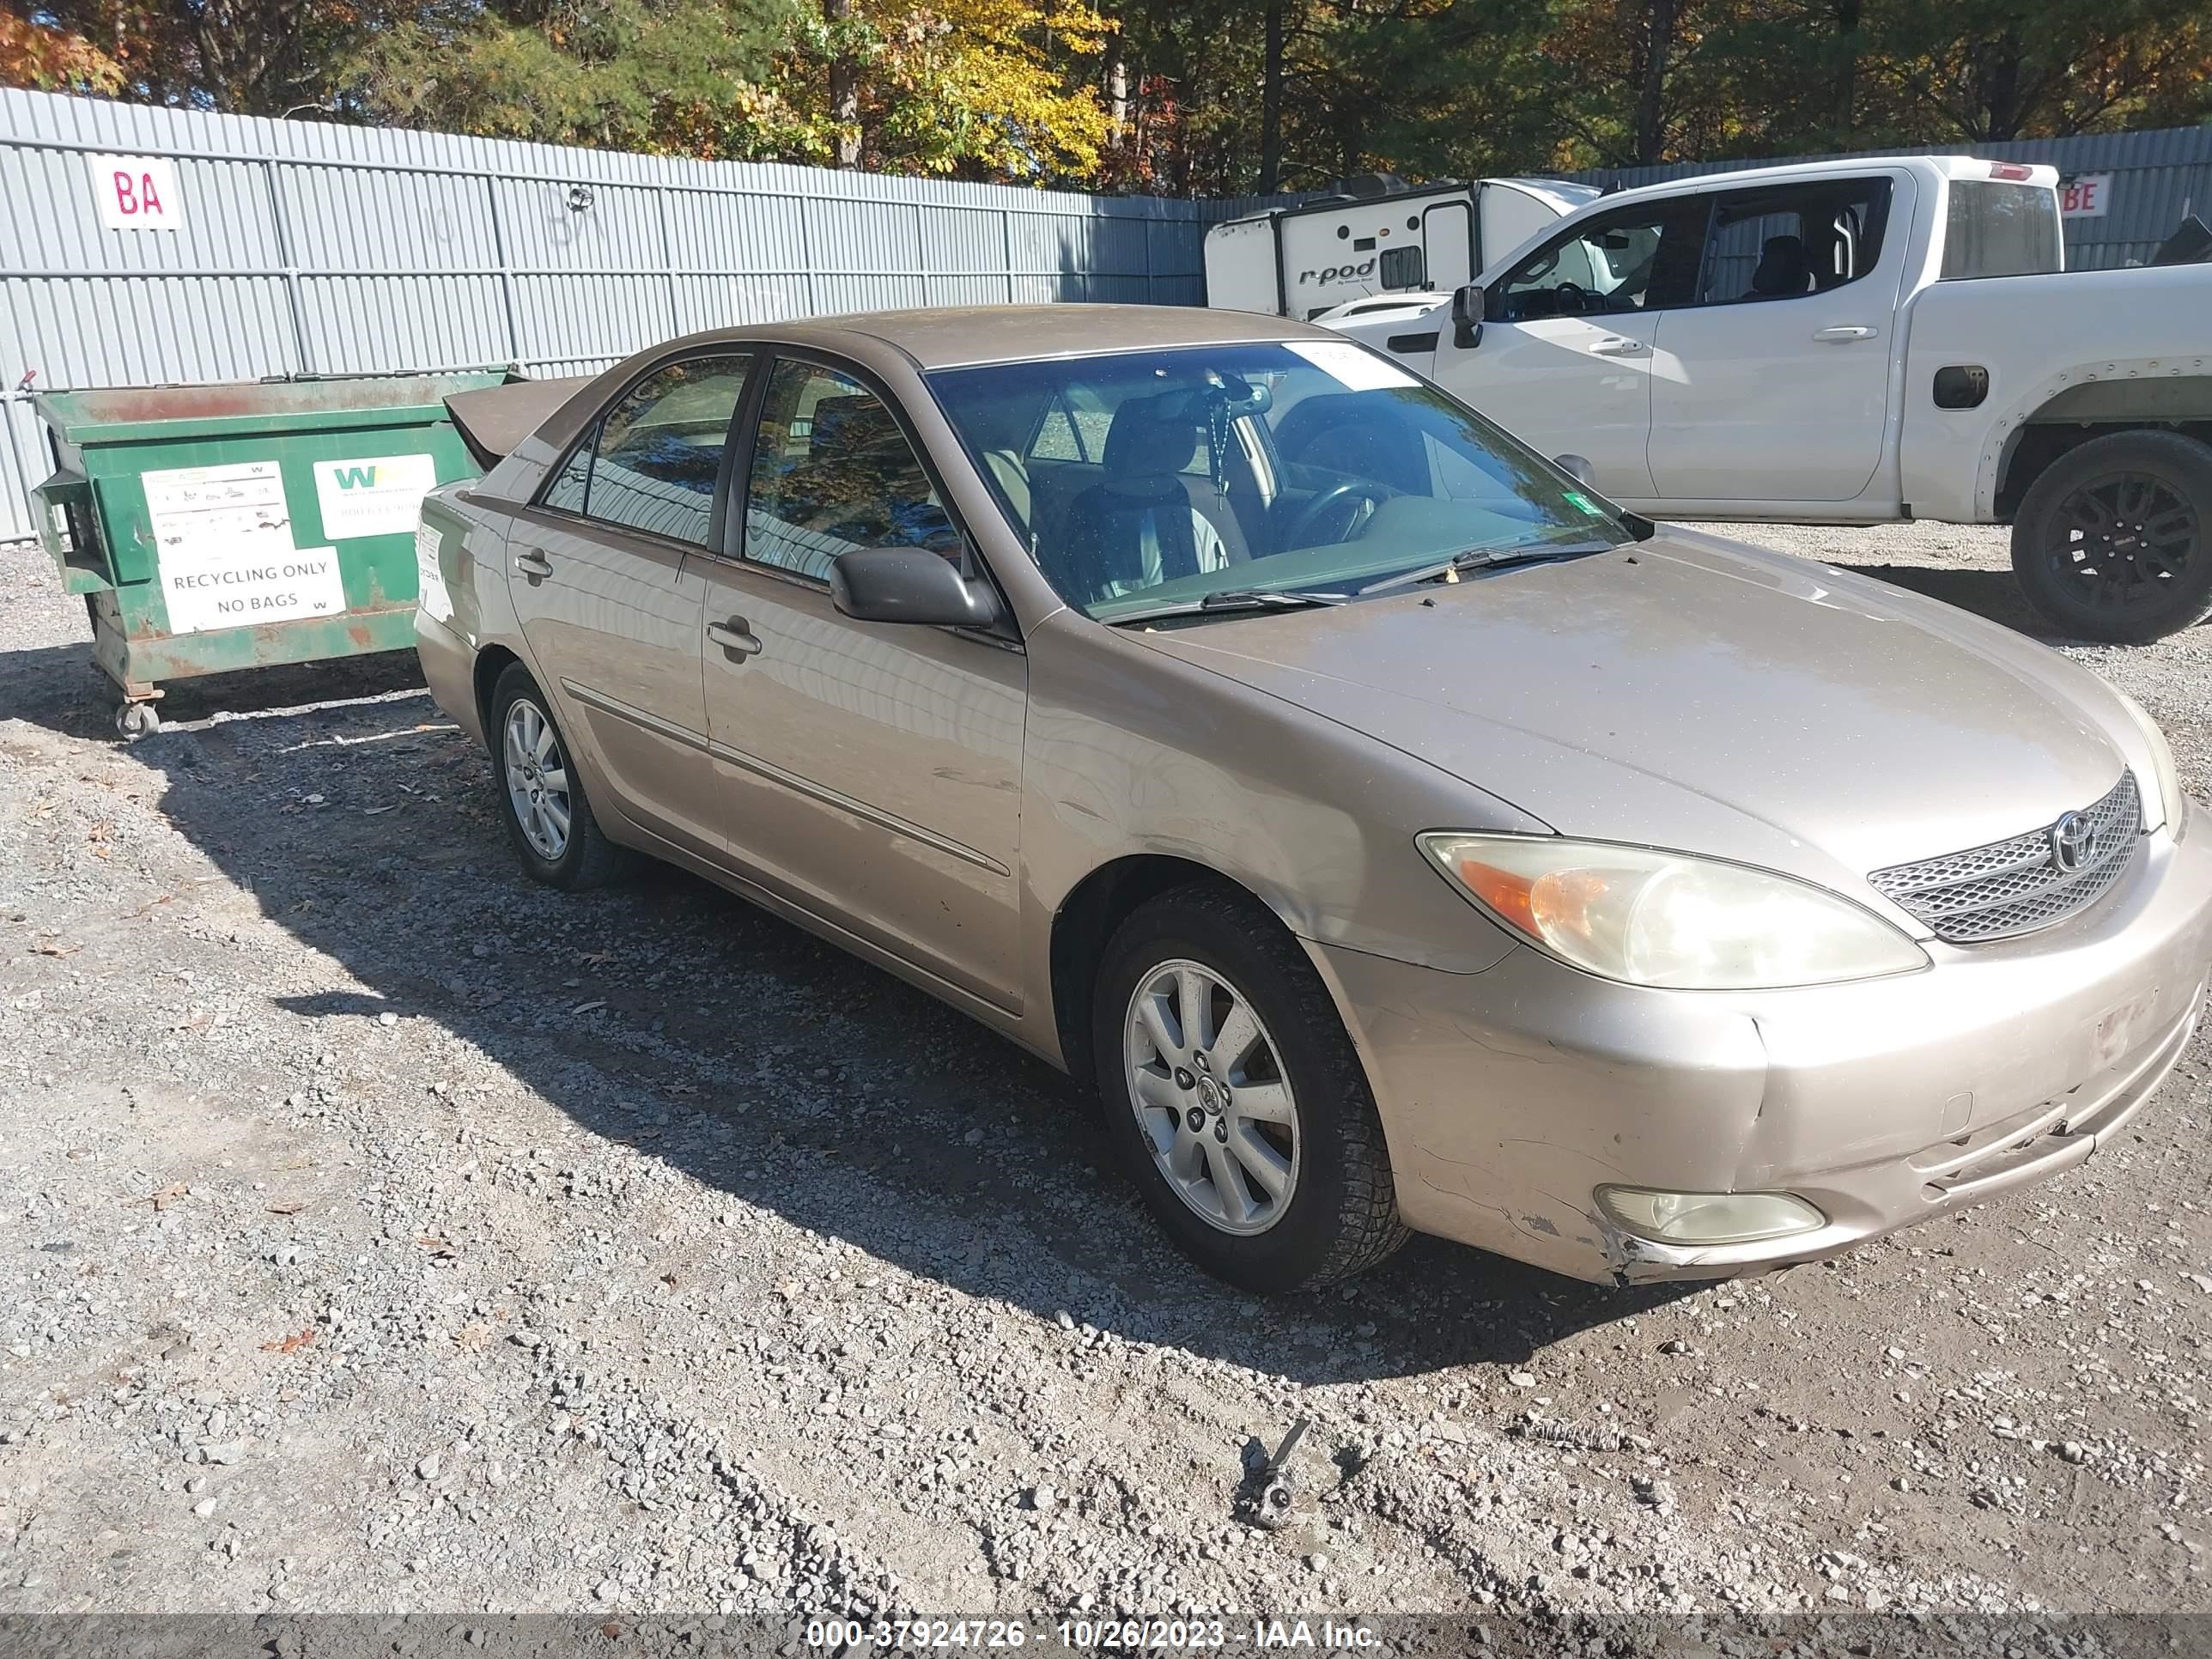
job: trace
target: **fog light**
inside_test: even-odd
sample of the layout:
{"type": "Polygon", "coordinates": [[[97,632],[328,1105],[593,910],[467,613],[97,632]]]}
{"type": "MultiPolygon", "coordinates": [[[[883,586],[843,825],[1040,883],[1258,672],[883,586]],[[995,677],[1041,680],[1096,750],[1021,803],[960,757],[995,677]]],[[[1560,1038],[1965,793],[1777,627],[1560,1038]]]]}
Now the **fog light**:
{"type": "Polygon", "coordinates": [[[1610,1218],[1630,1232],[1661,1243],[1686,1245],[1711,1245],[1749,1243],[1815,1231],[1826,1224],[1826,1218],[1808,1203],[1784,1194],[1678,1194],[1611,1186],[1597,1188],[1597,1202],[1610,1218]]]}

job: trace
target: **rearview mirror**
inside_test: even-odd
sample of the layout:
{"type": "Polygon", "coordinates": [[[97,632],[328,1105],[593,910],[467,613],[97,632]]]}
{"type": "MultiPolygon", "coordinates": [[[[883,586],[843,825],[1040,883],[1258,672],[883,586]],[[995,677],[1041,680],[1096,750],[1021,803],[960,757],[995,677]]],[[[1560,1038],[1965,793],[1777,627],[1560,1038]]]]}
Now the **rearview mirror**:
{"type": "Polygon", "coordinates": [[[939,554],[910,545],[851,550],[833,561],[830,584],[834,605],[841,613],[860,621],[985,629],[999,619],[1000,610],[996,594],[988,583],[964,577],[956,562],[939,554]]]}
{"type": "Polygon", "coordinates": [[[1452,296],[1451,316],[1454,325],[1454,343],[1459,349],[1468,349],[1479,345],[1487,298],[1484,288],[1480,283],[1468,283],[1456,289],[1452,296]]]}

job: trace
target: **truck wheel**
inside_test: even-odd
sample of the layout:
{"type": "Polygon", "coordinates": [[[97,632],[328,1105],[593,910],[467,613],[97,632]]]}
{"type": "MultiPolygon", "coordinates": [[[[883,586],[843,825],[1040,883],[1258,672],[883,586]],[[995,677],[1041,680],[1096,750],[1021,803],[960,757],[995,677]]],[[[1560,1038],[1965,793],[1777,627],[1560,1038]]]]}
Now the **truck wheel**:
{"type": "Polygon", "coordinates": [[[2130,429],[2094,440],[2063,454],[2031,485],[2016,515],[2012,540],[2013,562],[2025,596],[2046,619],[2069,635],[2114,643],[2145,643],[2191,627],[2212,611],[2212,447],[2178,432],[2130,429]]]}

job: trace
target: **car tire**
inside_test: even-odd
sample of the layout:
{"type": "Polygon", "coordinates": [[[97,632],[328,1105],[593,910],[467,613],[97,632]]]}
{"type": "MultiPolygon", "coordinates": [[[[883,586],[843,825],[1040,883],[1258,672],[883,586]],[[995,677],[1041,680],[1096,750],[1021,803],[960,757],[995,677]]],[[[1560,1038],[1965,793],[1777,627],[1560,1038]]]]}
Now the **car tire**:
{"type": "Polygon", "coordinates": [[[488,730],[499,811],[511,842],[528,874],[543,884],[568,891],[580,891],[603,885],[619,872],[623,851],[605,837],[596,821],[565,735],[560,731],[549,699],[519,661],[505,667],[493,688],[488,730]]]}
{"type": "Polygon", "coordinates": [[[1092,1005],[1092,1046],[1108,1133],[1156,1218],[1187,1254],[1212,1275],[1253,1293],[1281,1292],[1346,1278],[1378,1263],[1405,1243],[1389,1158],[1365,1073],[1325,985],[1279,921],[1253,899],[1223,884],[1202,883],[1176,889],[1140,905],[1116,930],[1104,951],[1092,1005]],[[1189,969],[1203,1002],[1194,1032],[1182,1017],[1182,971],[1189,969]],[[1256,1036],[1233,1054],[1247,1029],[1232,1018],[1241,1007],[1256,1036]]]}
{"type": "Polygon", "coordinates": [[[2212,613],[2212,447],[2179,432],[2145,429],[2118,432],[2090,441],[2063,454],[2036,479],[2020,504],[2012,536],[2012,559],[2024,595],[2044,618],[2069,636],[2114,643],[2145,643],[2193,626],[2212,613]]]}

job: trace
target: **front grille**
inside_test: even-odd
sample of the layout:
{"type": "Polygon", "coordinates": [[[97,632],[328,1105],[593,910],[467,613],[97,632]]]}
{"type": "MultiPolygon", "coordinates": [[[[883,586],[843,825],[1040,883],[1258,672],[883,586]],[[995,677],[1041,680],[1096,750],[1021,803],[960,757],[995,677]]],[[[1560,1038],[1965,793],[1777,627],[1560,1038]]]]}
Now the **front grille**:
{"type": "Polygon", "coordinates": [[[2061,869],[2054,854],[2054,823],[1978,848],[1873,872],[1869,884],[1948,943],[1972,944],[2015,936],[2057,923],[2083,910],[2112,888],[2128,867],[2142,830],[2138,789],[2131,774],[2126,774],[2108,794],[2078,814],[2093,832],[2090,852],[2073,872],[2061,869]]]}

